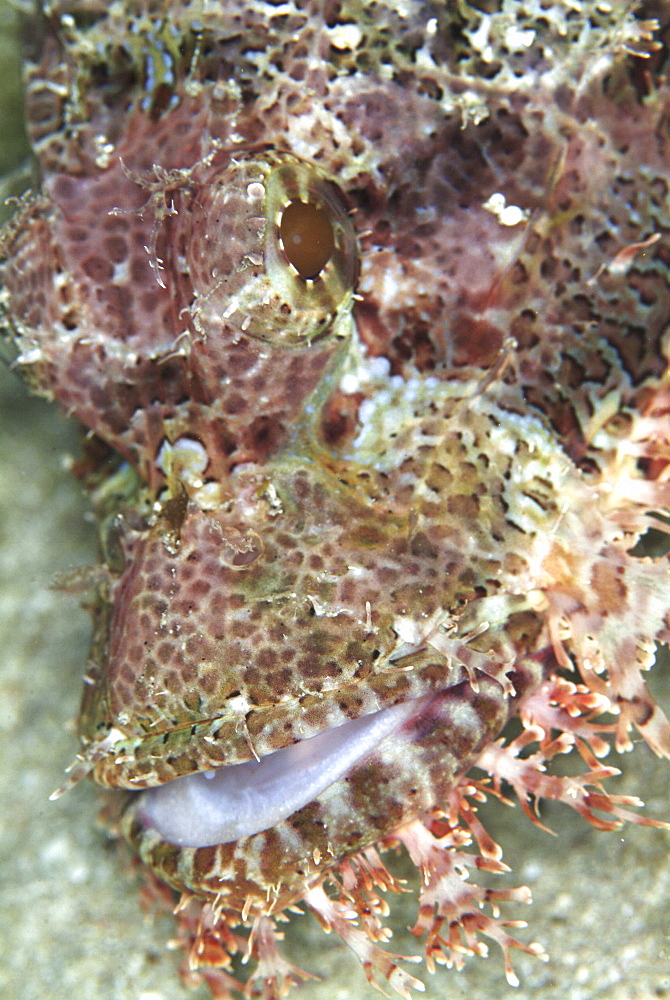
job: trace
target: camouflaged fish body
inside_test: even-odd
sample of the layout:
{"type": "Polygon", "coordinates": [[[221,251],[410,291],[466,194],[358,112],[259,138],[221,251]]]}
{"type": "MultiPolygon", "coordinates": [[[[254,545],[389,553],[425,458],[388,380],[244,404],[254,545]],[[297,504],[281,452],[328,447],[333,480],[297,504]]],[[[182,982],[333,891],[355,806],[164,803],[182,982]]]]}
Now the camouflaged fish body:
{"type": "Polygon", "coordinates": [[[185,892],[180,919],[191,957],[218,997],[236,986],[226,969],[238,944],[231,928],[248,922],[269,989],[294,978],[274,952],[271,915],[301,898],[402,994],[415,982],[377,947],[379,920],[368,913],[376,885],[393,886],[373,848],[402,840],[425,877],[417,932],[428,932],[428,964],[439,950],[458,965],[481,931],[508,948],[516,943],[477,907],[486,899],[474,885],[455,894],[450,866],[472,864],[460,850],[471,828],[486,867],[500,870],[498,852],[474,816],[465,777],[473,763],[526,798],[562,798],[602,827],[631,816],[600,787],[604,732],[626,749],[634,726],[658,754],[670,756],[670,728],[640,677],[669,633],[668,559],[640,557],[635,543],[668,510],[668,183],[667,92],[652,23],[620,4],[568,17],[565,7],[507,4],[491,13],[445,3],[169,5],[115,3],[110,6],[47,4],[36,59],[27,69],[28,119],[42,181],[4,233],[3,303],[26,379],[37,392],[56,398],[125,461],[89,460],[107,568],[96,576],[95,635],[80,716],[81,766],[119,794],[120,828],[159,880],[185,892]],[[551,779],[542,764],[576,740],[588,767],[582,779],[551,779]],[[515,714],[540,747],[532,762],[517,758],[523,744],[497,739],[515,714]],[[359,912],[365,932],[344,919],[345,903],[359,912]],[[615,725],[590,721],[607,708],[618,713],[615,725]],[[437,936],[445,918],[454,930],[448,941],[437,936]]]}

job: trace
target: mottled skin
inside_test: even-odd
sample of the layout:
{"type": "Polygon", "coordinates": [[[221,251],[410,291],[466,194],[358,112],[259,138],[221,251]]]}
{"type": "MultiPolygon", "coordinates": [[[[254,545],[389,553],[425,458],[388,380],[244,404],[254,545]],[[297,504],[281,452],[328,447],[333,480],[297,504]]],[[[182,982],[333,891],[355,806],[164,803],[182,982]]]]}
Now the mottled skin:
{"type": "Polygon", "coordinates": [[[371,942],[380,935],[364,901],[390,878],[369,848],[402,840],[425,875],[417,932],[428,931],[428,961],[439,949],[458,965],[458,933],[471,951],[479,929],[508,946],[514,942],[473,904],[495,897],[454,889],[450,866],[465,865],[458,816],[476,837],[484,866],[496,869],[498,854],[467,804],[464,776],[474,763],[525,796],[563,798],[602,826],[592,808],[625,815],[599,788],[602,732],[613,728],[623,749],[634,726],[657,753],[670,756],[670,728],[640,677],[670,633],[667,559],[640,557],[635,543],[669,506],[668,375],[668,93],[653,24],[617,3],[608,15],[587,2],[580,17],[511,4],[492,14],[445,2],[238,3],[172,6],[167,20],[160,4],[47,4],[27,85],[28,118],[41,180],[4,234],[2,273],[5,316],[30,386],[61,401],[104,444],[83,464],[101,519],[105,567],[83,580],[95,586],[95,634],[80,718],[82,767],[108,788],[139,790],[192,772],[253,759],[357,717],[416,697],[433,696],[424,714],[306,807],[255,837],[210,848],[177,848],[138,821],[135,795],[121,796],[121,829],[159,879],[213,905],[181,910],[193,968],[200,964],[216,996],[226,996],[232,982],[225,971],[236,922],[252,923],[252,947],[269,990],[291,975],[274,955],[269,915],[302,898],[403,994],[413,981],[371,942]],[[295,200],[325,206],[334,234],[334,253],[312,280],[291,267],[277,229],[283,209],[295,200]],[[589,769],[582,779],[549,779],[540,765],[577,737],[589,769]],[[515,713],[542,748],[531,765],[515,759],[521,745],[495,742],[515,713]],[[342,901],[358,910],[366,933],[348,928],[342,901]],[[320,887],[326,873],[338,878],[340,897],[329,901],[320,887]],[[592,712],[616,710],[616,726],[591,723],[592,712]],[[584,685],[578,689],[557,678],[577,667],[584,685]]]}

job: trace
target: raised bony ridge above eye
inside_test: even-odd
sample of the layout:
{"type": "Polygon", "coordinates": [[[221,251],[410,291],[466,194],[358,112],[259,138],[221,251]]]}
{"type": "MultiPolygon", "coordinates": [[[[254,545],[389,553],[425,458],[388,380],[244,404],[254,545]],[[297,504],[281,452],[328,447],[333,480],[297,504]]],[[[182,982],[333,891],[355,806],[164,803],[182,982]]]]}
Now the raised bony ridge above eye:
{"type": "Polygon", "coordinates": [[[349,312],[357,274],[358,256],[354,229],[344,197],[338,187],[315,167],[285,153],[270,151],[236,156],[221,167],[214,163],[204,175],[196,177],[177,210],[171,242],[177,246],[192,287],[191,312],[197,331],[211,338],[225,327],[276,345],[298,345],[336,333],[337,318],[349,312]]]}

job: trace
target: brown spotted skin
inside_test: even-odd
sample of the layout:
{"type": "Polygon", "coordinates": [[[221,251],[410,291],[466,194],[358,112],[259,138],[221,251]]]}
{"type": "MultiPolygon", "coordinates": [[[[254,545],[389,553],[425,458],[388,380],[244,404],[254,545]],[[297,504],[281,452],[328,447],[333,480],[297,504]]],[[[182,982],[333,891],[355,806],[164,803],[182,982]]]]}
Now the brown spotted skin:
{"type": "MultiPolygon", "coordinates": [[[[496,855],[467,806],[466,773],[477,760],[496,785],[508,779],[521,797],[571,798],[558,778],[553,785],[498,737],[514,714],[550,760],[562,737],[601,750],[592,712],[616,709],[615,743],[628,748],[634,726],[658,754],[670,756],[670,729],[641,679],[670,628],[667,557],[643,558],[635,544],[670,503],[668,336],[670,237],[667,65],[662,23],[590,2],[565,24],[561,4],[487,10],[435,0],[254,3],[142,5],[119,1],[107,7],[47,2],[26,83],[28,124],[41,178],[1,237],[2,308],[29,386],[59,401],[122,460],[83,464],[101,520],[104,572],[96,574],[95,633],[80,715],[82,768],[108,789],[139,790],[189,773],[252,759],[383,708],[425,695],[429,709],[314,801],[275,827],[234,844],[184,850],[165,843],[135,817],[135,796],[118,794],[123,832],[158,879],[193,894],[216,932],[217,949],[183,909],[191,968],[226,965],[230,927],[254,920],[253,955],[271,914],[303,898],[361,954],[361,946],[318,894],[325,875],[339,878],[357,902],[350,875],[365,851],[402,840],[425,874],[420,913],[433,912],[439,863],[421,838],[434,836],[444,856],[459,847],[458,819],[471,829],[490,868],[496,855]],[[280,234],[282,211],[293,201],[323,209],[332,228],[332,254],[313,279],[292,268],[280,234]],[[576,669],[581,688],[560,687],[576,669]]],[[[482,928],[473,915],[447,910],[452,926],[482,928]]],[[[211,970],[203,974],[218,997],[233,986],[211,970]]],[[[391,978],[377,946],[366,960],[391,978]]],[[[595,822],[590,799],[579,810],[595,822]]]]}

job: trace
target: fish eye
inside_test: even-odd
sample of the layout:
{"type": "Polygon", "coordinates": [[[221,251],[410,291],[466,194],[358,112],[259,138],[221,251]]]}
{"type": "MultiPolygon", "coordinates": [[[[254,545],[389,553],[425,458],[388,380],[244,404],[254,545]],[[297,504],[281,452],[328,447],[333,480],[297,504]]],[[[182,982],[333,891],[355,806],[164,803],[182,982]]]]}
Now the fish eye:
{"type": "Polygon", "coordinates": [[[184,273],[193,290],[188,306],[197,330],[212,340],[219,330],[235,331],[271,343],[294,346],[330,337],[342,339],[351,309],[358,270],[358,246],[351,214],[344,195],[334,180],[315,166],[284,152],[238,154],[222,165],[207,165],[191,179],[181,211],[167,216],[165,246],[182,250],[183,261],[174,255],[175,266],[184,273]]]}
{"type": "MultiPolygon", "coordinates": [[[[283,329],[287,332],[294,323],[294,330],[308,320],[312,323],[310,338],[321,338],[331,326],[335,316],[350,307],[358,270],[358,247],[351,215],[342,192],[336,184],[316,167],[285,154],[277,154],[264,179],[264,210],[267,221],[264,246],[264,260],[267,278],[283,304],[283,329]]],[[[297,337],[304,340],[304,332],[297,337]]]]}
{"type": "Polygon", "coordinates": [[[333,227],[329,213],[324,207],[308,201],[291,200],[282,211],[279,231],[282,247],[288,261],[303,279],[315,279],[331,259],[335,246],[333,227]]]}

